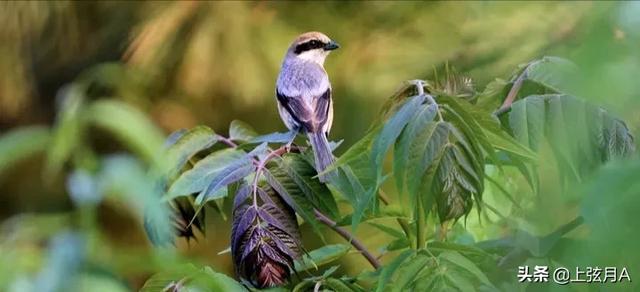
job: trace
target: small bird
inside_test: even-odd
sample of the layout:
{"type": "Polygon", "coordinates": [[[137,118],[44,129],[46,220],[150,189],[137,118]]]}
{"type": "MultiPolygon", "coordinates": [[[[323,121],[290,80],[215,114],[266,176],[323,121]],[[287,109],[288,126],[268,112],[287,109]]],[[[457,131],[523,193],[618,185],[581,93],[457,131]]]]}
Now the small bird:
{"type": "MultiPolygon", "coordinates": [[[[287,50],[276,84],[276,93],[279,113],[287,128],[295,133],[302,132],[306,134],[313,149],[316,170],[321,173],[333,162],[333,158],[327,137],[332,124],[333,110],[331,86],[328,75],[323,66],[328,53],[340,47],[337,43],[321,32],[307,32],[297,37],[287,50]]],[[[327,182],[328,177],[323,175],[318,178],[323,182],[327,182]]]]}

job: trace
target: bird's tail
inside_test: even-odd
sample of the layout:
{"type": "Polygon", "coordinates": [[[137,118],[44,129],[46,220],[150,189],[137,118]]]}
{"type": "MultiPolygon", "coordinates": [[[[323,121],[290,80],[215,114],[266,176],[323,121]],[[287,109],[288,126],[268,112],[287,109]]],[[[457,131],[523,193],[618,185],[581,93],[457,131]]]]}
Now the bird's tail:
{"type": "MultiPolygon", "coordinates": [[[[330,146],[325,133],[320,131],[314,133],[310,132],[307,134],[312,147],[315,161],[315,166],[318,173],[322,172],[333,163],[334,159],[331,151],[330,146]]],[[[326,182],[331,180],[334,176],[334,170],[324,175],[321,175],[319,178],[321,182],[326,182]]]]}

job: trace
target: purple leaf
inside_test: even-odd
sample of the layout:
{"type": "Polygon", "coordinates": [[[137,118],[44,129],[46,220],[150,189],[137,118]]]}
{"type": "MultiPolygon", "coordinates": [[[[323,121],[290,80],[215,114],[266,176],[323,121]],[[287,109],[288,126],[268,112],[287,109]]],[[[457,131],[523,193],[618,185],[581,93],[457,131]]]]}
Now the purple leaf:
{"type": "Polygon", "coordinates": [[[204,202],[218,190],[249,175],[254,169],[254,168],[250,160],[246,158],[244,158],[239,161],[232,164],[223,170],[215,177],[212,180],[208,187],[202,192],[198,196],[196,200],[196,204],[200,205],[204,202]]]}

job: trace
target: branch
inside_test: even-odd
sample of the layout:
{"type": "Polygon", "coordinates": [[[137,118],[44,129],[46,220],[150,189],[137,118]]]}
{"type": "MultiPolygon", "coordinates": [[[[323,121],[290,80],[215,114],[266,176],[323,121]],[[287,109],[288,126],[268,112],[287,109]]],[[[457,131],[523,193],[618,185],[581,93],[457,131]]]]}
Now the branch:
{"type": "Polygon", "coordinates": [[[216,138],[222,142],[230,147],[235,148],[239,147],[238,146],[237,144],[230,139],[221,135],[217,134],[216,133],[216,138]]]}
{"type": "Polygon", "coordinates": [[[336,222],[332,220],[317,210],[314,209],[315,214],[317,219],[322,223],[328,226],[346,240],[363,255],[376,270],[380,268],[381,266],[380,262],[375,258],[371,252],[367,250],[365,246],[349,232],[343,228],[339,227],[336,222]]]}

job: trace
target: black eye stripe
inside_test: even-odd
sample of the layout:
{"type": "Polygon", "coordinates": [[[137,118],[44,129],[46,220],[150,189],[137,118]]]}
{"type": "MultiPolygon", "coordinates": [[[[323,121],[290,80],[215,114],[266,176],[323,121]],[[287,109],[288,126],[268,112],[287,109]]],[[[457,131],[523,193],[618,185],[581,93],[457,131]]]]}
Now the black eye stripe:
{"type": "Polygon", "coordinates": [[[299,54],[303,52],[324,47],[326,44],[321,41],[317,40],[310,40],[296,46],[296,47],[294,51],[295,54],[299,54]]]}

